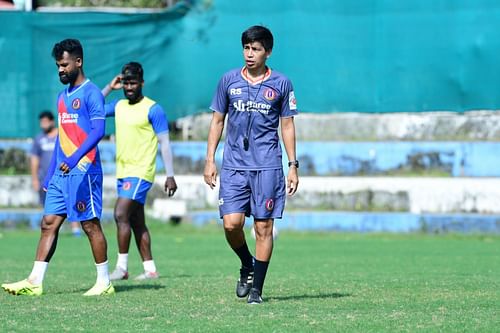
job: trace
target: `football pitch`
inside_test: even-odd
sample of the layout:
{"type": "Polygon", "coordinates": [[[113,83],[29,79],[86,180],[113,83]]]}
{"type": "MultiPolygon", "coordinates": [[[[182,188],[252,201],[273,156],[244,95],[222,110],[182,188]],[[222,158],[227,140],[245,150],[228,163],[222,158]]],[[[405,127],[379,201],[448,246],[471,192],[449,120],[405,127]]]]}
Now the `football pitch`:
{"type": "MultiPolygon", "coordinates": [[[[0,332],[78,332],[350,332],[412,332],[416,331],[473,332],[492,332],[500,330],[500,236],[422,235],[310,233],[281,232],[277,241],[263,294],[265,303],[251,306],[236,298],[234,289],[240,263],[227,246],[220,225],[195,228],[189,225],[172,226],[151,223],[154,257],[162,278],[149,282],[121,281],[115,283],[116,295],[108,297],[85,298],[81,295],[95,282],[95,270],[87,239],[61,235],[57,251],[49,267],[44,284],[44,295],[37,297],[12,296],[4,292],[0,293],[0,332]]],[[[0,281],[9,282],[25,278],[30,271],[39,234],[34,231],[0,231],[0,281]]],[[[113,225],[107,225],[105,230],[108,240],[111,269],[116,261],[116,243],[113,225]]],[[[142,268],[135,246],[130,252],[129,271],[132,277],[140,273],[142,268]]]]}

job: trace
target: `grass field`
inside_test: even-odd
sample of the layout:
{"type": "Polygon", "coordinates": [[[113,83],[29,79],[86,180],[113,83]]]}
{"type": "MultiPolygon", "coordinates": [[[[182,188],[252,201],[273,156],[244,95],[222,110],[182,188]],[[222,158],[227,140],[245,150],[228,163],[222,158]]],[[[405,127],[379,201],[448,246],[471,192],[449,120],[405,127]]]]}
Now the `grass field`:
{"type": "MultiPolygon", "coordinates": [[[[188,226],[152,225],[154,257],[162,277],[156,281],[145,283],[122,281],[115,283],[117,294],[111,297],[85,298],[80,295],[95,282],[95,270],[86,238],[76,239],[68,235],[61,236],[57,251],[49,267],[44,286],[45,295],[35,298],[0,294],[0,332],[66,331],[77,332],[299,332],[389,332],[400,331],[489,332],[500,331],[500,236],[458,236],[310,233],[280,233],[264,291],[265,304],[251,306],[236,298],[234,291],[239,263],[227,246],[220,226],[210,226],[199,229],[188,226]]],[[[38,233],[27,231],[2,231],[0,239],[0,281],[14,281],[25,277],[31,269],[38,233]]],[[[113,226],[107,226],[111,267],[116,261],[116,244],[113,226]]],[[[142,269],[135,247],[130,254],[130,272],[133,277],[142,269]]]]}

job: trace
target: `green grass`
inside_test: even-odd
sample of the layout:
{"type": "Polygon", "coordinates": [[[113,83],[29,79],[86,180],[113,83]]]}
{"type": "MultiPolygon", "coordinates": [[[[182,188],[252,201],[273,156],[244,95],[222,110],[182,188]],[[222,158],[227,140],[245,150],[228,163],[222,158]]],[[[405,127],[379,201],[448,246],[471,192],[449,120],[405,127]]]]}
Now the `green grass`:
{"type": "MultiPolygon", "coordinates": [[[[152,225],[153,248],[157,265],[162,276],[159,280],[146,283],[123,281],[114,284],[118,293],[113,297],[85,298],[80,295],[94,283],[95,271],[86,238],[76,239],[68,235],[61,236],[56,254],[49,267],[44,286],[44,295],[36,298],[0,294],[0,332],[66,331],[77,332],[344,332],[418,332],[487,332],[500,331],[500,237],[494,236],[352,234],[280,232],[264,291],[265,304],[251,307],[233,295],[239,265],[238,261],[226,244],[220,227],[211,226],[198,229],[188,226],[152,225]]],[[[24,278],[31,269],[38,233],[26,231],[2,231],[0,241],[0,281],[12,281],[24,278]]],[[[106,227],[111,265],[116,261],[116,245],[114,227],[106,227]]],[[[130,272],[132,276],[140,273],[141,266],[135,247],[130,254],[130,272]]]]}

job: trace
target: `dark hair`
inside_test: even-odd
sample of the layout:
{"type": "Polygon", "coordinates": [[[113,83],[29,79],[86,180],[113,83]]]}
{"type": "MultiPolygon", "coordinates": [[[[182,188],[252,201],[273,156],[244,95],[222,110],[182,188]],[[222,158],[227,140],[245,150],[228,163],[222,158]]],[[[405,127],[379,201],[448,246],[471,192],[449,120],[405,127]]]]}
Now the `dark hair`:
{"type": "Polygon", "coordinates": [[[122,69],[122,73],[124,77],[135,77],[139,79],[141,81],[143,81],[143,69],[141,64],[137,62],[130,62],[126,64],[125,64],[122,69]]]}
{"type": "Polygon", "coordinates": [[[50,121],[54,121],[54,116],[52,112],[48,110],[43,110],[39,115],[39,120],[46,118],[50,120],[50,121]]]}
{"type": "Polygon", "coordinates": [[[52,56],[57,60],[61,59],[63,56],[64,51],[68,52],[72,56],[81,58],[83,61],[83,49],[81,44],[79,40],[75,39],[65,39],[55,44],[52,51],[52,56]]]}
{"type": "Polygon", "coordinates": [[[242,40],[242,46],[247,45],[245,44],[256,42],[260,42],[266,51],[272,50],[273,46],[273,36],[270,30],[265,27],[256,25],[249,28],[242,33],[241,42],[242,40]]]}

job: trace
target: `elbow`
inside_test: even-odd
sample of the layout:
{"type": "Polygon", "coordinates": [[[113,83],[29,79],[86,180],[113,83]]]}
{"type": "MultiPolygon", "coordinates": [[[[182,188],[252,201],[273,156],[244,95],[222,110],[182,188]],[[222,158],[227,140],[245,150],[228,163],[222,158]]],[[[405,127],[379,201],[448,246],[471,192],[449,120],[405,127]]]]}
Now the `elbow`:
{"type": "Polygon", "coordinates": [[[100,140],[104,137],[105,133],[105,128],[103,127],[101,128],[96,128],[96,138],[97,136],[98,140],[100,140]]]}

